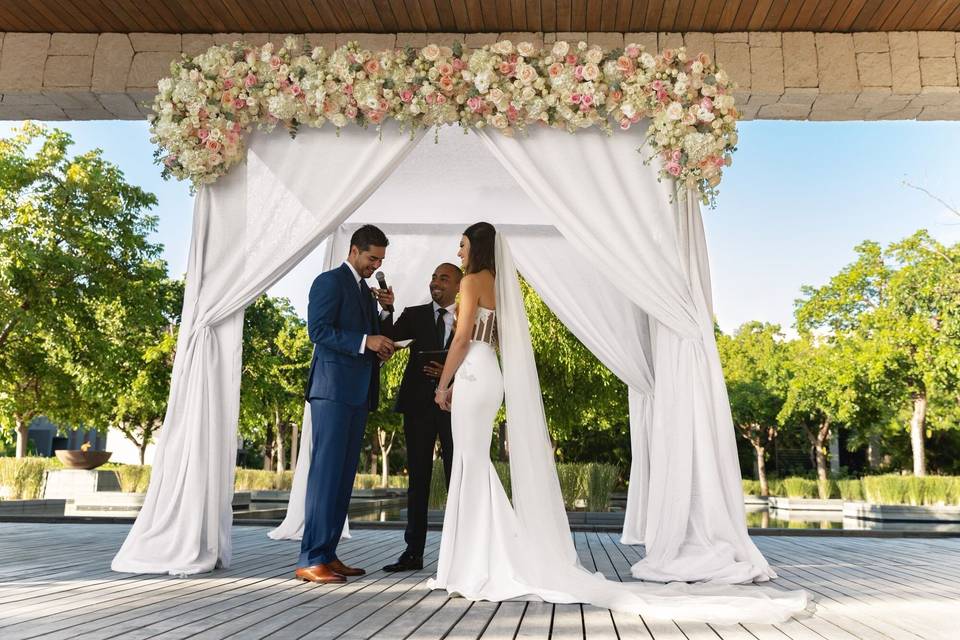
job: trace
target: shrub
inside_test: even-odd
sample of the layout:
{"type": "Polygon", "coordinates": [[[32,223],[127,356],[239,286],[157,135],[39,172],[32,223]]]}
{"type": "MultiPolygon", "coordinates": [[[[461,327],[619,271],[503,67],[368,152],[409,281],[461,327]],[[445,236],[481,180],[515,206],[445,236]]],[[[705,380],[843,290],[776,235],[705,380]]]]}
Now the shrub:
{"type": "Polygon", "coordinates": [[[582,465],[575,463],[559,463],[557,466],[557,471],[560,488],[564,503],[567,510],[571,511],[575,510],[577,500],[583,497],[582,472],[582,465]]]}
{"type": "Polygon", "coordinates": [[[292,472],[286,471],[279,473],[275,471],[271,471],[256,469],[237,468],[235,471],[235,480],[234,487],[235,491],[280,490],[289,490],[292,485],[292,472]]]}
{"type": "Polygon", "coordinates": [[[760,486],[760,482],[758,480],[746,479],[741,479],[743,494],[748,495],[759,496],[761,492],[760,486]]]}
{"type": "Polygon", "coordinates": [[[880,475],[876,476],[863,477],[862,481],[865,496],[869,502],[881,504],[905,504],[907,497],[907,488],[905,478],[894,475],[880,475]]]}
{"type": "Polygon", "coordinates": [[[20,458],[2,457],[0,461],[0,486],[6,489],[8,499],[40,499],[46,470],[61,468],[62,466],[56,458],[30,457],[20,458]]]}
{"type": "Polygon", "coordinates": [[[428,504],[428,509],[444,509],[447,496],[447,489],[442,459],[438,459],[434,460],[428,504]]]}
{"type": "Polygon", "coordinates": [[[789,477],[782,480],[783,488],[787,497],[796,499],[809,498],[814,498],[819,496],[819,491],[818,482],[809,478],[797,477],[789,477]]]}
{"type": "Polygon", "coordinates": [[[863,501],[865,497],[862,483],[860,479],[842,479],[836,481],[841,499],[848,501],[863,501]]]}
{"type": "Polygon", "coordinates": [[[588,511],[595,512],[606,511],[609,506],[611,494],[616,484],[619,470],[616,466],[604,463],[590,463],[585,465],[582,483],[584,484],[588,511]]]}
{"type": "Polygon", "coordinates": [[[114,470],[122,492],[137,493],[142,493],[146,492],[151,476],[151,466],[147,465],[117,465],[114,470]]]}

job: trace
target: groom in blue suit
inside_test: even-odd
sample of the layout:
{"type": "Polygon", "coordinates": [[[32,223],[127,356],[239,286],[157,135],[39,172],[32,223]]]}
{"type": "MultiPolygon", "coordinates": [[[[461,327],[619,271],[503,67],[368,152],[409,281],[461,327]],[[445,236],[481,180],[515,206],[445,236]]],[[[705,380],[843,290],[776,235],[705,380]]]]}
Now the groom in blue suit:
{"type": "Polygon", "coordinates": [[[314,281],[309,294],[308,329],[314,349],[306,390],[311,409],[313,442],[305,505],[305,523],[296,577],[302,580],[324,583],[344,583],[347,576],[364,575],[364,570],[345,565],[337,558],[336,551],[350,502],[368,411],[377,409],[379,394],[379,369],[394,353],[394,343],[382,334],[381,324],[390,325],[393,297],[391,290],[370,290],[365,281],[382,265],[388,241],[383,232],[375,226],[365,225],[352,235],[349,257],[341,266],[321,274],[314,281]],[[385,311],[378,311],[378,300],[385,311]]]}

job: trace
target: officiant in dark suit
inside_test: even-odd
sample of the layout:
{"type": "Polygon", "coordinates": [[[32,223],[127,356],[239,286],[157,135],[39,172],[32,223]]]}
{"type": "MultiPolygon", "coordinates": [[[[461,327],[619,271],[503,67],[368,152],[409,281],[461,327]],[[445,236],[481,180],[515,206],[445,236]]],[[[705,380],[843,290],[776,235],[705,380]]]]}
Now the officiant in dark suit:
{"type": "Polygon", "coordinates": [[[432,475],[435,444],[439,437],[446,482],[449,487],[452,462],[453,443],[451,429],[451,414],[440,409],[434,401],[436,385],[442,370],[441,356],[422,352],[439,352],[448,348],[453,334],[455,305],[462,275],[459,267],[444,262],[433,271],[429,288],[432,302],[422,305],[407,307],[391,327],[385,327],[385,332],[394,341],[413,339],[410,355],[399,390],[395,410],[403,415],[403,426],[406,444],[409,485],[407,496],[407,525],[405,533],[406,549],[395,564],[387,565],[384,570],[390,572],[422,569],[427,526],[428,501],[432,475]]]}

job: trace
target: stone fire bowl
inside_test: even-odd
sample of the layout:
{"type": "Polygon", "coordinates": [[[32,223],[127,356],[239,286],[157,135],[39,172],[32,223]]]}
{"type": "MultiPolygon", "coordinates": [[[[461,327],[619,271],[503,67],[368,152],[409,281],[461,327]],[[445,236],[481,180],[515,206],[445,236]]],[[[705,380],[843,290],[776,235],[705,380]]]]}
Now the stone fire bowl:
{"type": "Polygon", "coordinates": [[[73,450],[56,450],[56,455],[66,468],[90,470],[105,464],[110,458],[113,452],[89,450],[91,451],[73,450]]]}

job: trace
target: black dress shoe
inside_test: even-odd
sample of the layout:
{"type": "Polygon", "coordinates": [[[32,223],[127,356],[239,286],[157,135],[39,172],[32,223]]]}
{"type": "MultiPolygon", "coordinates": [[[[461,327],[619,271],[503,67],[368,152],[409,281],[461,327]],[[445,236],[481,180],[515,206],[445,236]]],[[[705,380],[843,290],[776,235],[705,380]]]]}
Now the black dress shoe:
{"type": "Polygon", "coordinates": [[[388,565],[383,567],[383,571],[387,572],[417,571],[423,569],[423,557],[411,554],[403,553],[395,564],[388,565]]]}

